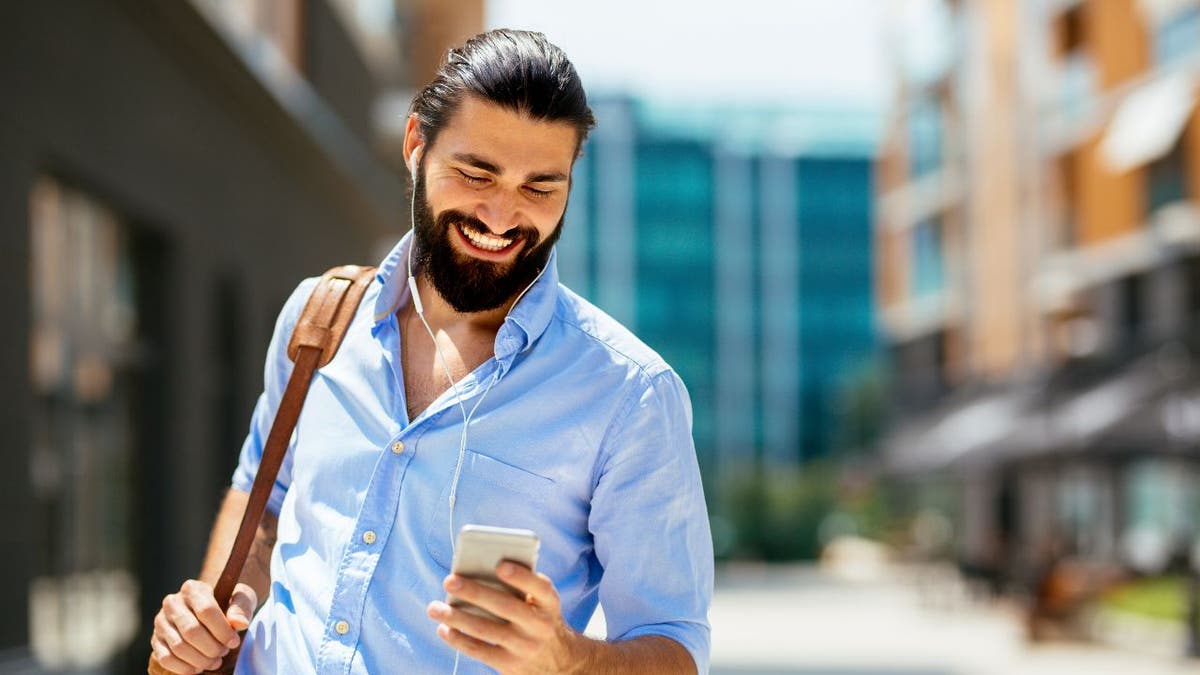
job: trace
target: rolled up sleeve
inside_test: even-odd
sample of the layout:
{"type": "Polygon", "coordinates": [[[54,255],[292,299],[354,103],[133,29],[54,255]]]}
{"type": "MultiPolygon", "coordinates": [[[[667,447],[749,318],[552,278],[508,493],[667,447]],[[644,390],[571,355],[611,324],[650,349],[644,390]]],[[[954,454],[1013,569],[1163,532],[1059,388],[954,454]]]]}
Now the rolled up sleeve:
{"type": "MultiPolygon", "coordinates": [[[[238,464],[232,476],[232,487],[245,492],[250,491],[262,457],[265,443],[293,366],[287,354],[287,347],[293,329],[308,298],[320,278],[314,277],[300,283],[285,303],[276,321],[273,333],[267,352],[264,369],[264,388],[258,399],[251,417],[250,429],[241,449],[238,464]]],[[[271,513],[278,514],[289,485],[292,463],[290,447],[275,481],[267,506],[271,513]]]]}
{"type": "Polygon", "coordinates": [[[713,586],[713,547],[699,469],[691,433],[691,407],[685,387],[674,372],[668,370],[648,379],[648,384],[633,391],[607,433],[602,450],[589,519],[596,555],[604,571],[598,588],[610,640],[622,640],[647,635],[663,636],[677,641],[691,653],[700,674],[709,671],[710,628],[707,617],[713,586]]]}

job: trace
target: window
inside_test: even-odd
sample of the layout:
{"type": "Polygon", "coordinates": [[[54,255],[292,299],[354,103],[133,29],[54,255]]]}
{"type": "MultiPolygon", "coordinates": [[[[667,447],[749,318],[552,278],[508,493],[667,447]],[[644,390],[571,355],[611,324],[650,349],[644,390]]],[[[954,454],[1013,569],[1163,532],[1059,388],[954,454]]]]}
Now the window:
{"type": "Polygon", "coordinates": [[[1070,120],[1080,119],[1089,112],[1089,107],[1099,87],[1099,73],[1094,58],[1087,48],[1085,4],[1080,3],[1061,13],[1054,23],[1054,50],[1058,66],[1057,84],[1053,102],[1062,108],[1062,112],[1070,120]]]}
{"type": "Polygon", "coordinates": [[[1085,52],[1079,52],[1069,56],[1060,66],[1058,77],[1058,88],[1053,102],[1062,107],[1062,113],[1071,124],[1081,123],[1094,111],[1096,104],[1095,99],[1099,90],[1099,71],[1093,58],[1085,52]]]}
{"type": "Polygon", "coordinates": [[[918,298],[942,292],[945,283],[944,274],[943,225],[941,217],[939,216],[918,223],[913,232],[912,294],[918,298]]]}
{"type": "Polygon", "coordinates": [[[141,625],[136,606],[138,590],[132,559],[134,474],[132,442],[137,429],[130,380],[137,316],[127,232],[114,212],[89,196],[48,178],[38,181],[31,194],[31,270],[32,308],[30,367],[34,399],[32,425],[31,472],[36,504],[35,578],[30,593],[30,643],[40,665],[52,669],[89,669],[101,667],[131,642],[141,625]]]}
{"type": "Polygon", "coordinates": [[[1124,539],[1127,543],[1124,552],[1128,561],[1135,570],[1145,573],[1160,573],[1171,564],[1173,556],[1187,555],[1186,544],[1196,537],[1194,514],[1197,491],[1195,473],[1189,466],[1160,459],[1141,459],[1130,466],[1124,477],[1124,539]]]}
{"type": "Polygon", "coordinates": [[[1184,259],[1182,265],[1186,291],[1186,309],[1189,328],[1200,325],[1200,256],[1193,255],[1184,259]]]}
{"type": "Polygon", "coordinates": [[[1135,344],[1142,336],[1146,325],[1146,308],[1145,296],[1146,278],[1144,274],[1136,274],[1124,278],[1117,282],[1118,296],[1118,311],[1116,328],[1119,345],[1127,346],[1135,344]]]}
{"type": "Polygon", "coordinates": [[[892,360],[896,368],[896,384],[895,402],[901,409],[912,411],[928,409],[949,391],[949,363],[948,342],[951,338],[948,331],[941,330],[893,346],[892,360]]]}
{"type": "Polygon", "coordinates": [[[1112,527],[1111,516],[1104,507],[1102,499],[1100,476],[1088,467],[1072,466],[1062,474],[1058,485],[1057,524],[1070,550],[1081,555],[1096,556],[1104,552],[1103,546],[1108,530],[1112,527]]]}
{"type": "Polygon", "coordinates": [[[1145,174],[1146,178],[1147,212],[1151,214],[1160,208],[1169,204],[1186,200],[1188,195],[1187,180],[1187,165],[1185,153],[1186,133],[1178,139],[1167,154],[1151,162],[1147,165],[1145,174]]]}
{"type": "Polygon", "coordinates": [[[938,169],[942,163],[943,134],[945,127],[940,102],[935,98],[926,98],[915,105],[909,115],[909,155],[911,176],[917,178],[938,169]]]}

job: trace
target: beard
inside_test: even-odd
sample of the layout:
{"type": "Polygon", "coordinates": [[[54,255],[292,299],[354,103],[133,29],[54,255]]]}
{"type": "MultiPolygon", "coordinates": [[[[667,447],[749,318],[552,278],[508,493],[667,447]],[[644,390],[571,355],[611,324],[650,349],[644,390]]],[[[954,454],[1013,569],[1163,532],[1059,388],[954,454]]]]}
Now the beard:
{"type": "Polygon", "coordinates": [[[417,269],[426,276],[440,296],[459,313],[471,313],[492,310],[502,306],[531,284],[547,263],[554,245],[561,234],[563,218],[559,220],[551,234],[543,242],[536,228],[529,226],[519,226],[505,233],[503,237],[516,239],[522,247],[515,260],[505,264],[478,259],[457,251],[451,242],[451,227],[482,233],[490,233],[489,229],[481,220],[451,208],[434,215],[426,198],[423,166],[414,187],[414,239],[417,248],[415,258],[417,269]]]}

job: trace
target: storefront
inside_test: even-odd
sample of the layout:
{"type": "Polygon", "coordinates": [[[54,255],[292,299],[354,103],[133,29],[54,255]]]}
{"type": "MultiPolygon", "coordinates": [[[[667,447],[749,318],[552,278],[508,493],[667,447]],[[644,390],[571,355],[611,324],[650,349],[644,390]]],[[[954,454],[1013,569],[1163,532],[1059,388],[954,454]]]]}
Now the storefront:
{"type": "Polygon", "coordinates": [[[1042,378],[997,391],[964,396],[895,429],[884,446],[885,460],[891,474],[920,492],[922,484],[952,485],[956,496],[947,516],[955,525],[955,554],[963,568],[999,577],[1004,585],[1021,592],[1049,557],[1067,555],[1113,565],[1134,573],[1159,574],[1181,556],[1189,556],[1200,535],[1196,514],[1200,505],[1200,378],[1196,378],[1193,349],[1181,341],[1174,341],[1122,358],[1068,364],[1042,378]]]}

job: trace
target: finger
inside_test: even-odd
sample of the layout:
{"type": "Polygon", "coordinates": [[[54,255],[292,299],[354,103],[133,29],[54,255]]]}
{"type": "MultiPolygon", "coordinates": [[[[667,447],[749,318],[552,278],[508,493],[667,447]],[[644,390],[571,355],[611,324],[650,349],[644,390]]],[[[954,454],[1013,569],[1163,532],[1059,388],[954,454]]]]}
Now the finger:
{"type": "Polygon", "coordinates": [[[489,644],[499,646],[510,652],[517,653],[526,653],[534,647],[532,641],[517,631],[512,624],[503,624],[489,618],[479,616],[468,611],[452,607],[442,602],[434,601],[426,608],[429,617],[474,638],[489,644]]]}
{"type": "Polygon", "coordinates": [[[488,644],[454,629],[444,624],[440,624],[437,629],[437,633],[440,638],[455,649],[498,670],[504,670],[514,659],[501,647],[488,644]]]}
{"type": "Polygon", "coordinates": [[[553,583],[548,576],[535,572],[524,566],[511,562],[502,562],[496,569],[499,578],[523,593],[537,605],[548,608],[557,608],[559,601],[559,597],[553,583]]]}
{"type": "Polygon", "coordinates": [[[180,659],[174,655],[162,640],[156,636],[151,639],[152,651],[157,664],[169,672],[179,675],[194,675],[200,671],[194,666],[180,659]]]}
{"type": "MultiPolygon", "coordinates": [[[[209,660],[218,657],[227,652],[228,648],[218,642],[205,626],[201,624],[193,608],[183,599],[175,599],[167,611],[165,617],[176,632],[180,635],[182,640],[209,660]]],[[[226,624],[226,630],[231,630],[226,624]]]]}
{"type": "Polygon", "coordinates": [[[452,574],[446,578],[444,585],[445,590],[460,599],[476,605],[504,619],[522,626],[535,618],[533,606],[505,591],[496,590],[476,581],[452,574]]]}
{"type": "Polygon", "coordinates": [[[181,630],[190,629],[191,633],[184,632],[185,638],[208,656],[218,656],[223,649],[237,645],[237,634],[214,598],[210,586],[197,583],[183,592],[184,598],[195,619],[196,626],[192,627],[192,621],[185,621],[185,626],[176,618],[175,623],[181,630]]]}
{"type": "Polygon", "coordinates": [[[161,613],[155,622],[155,631],[159,636],[174,657],[196,671],[211,670],[219,667],[221,659],[203,654],[186,640],[182,632],[164,616],[161,613]]]}
{"type": "MultiPolygon", "coordinates": [[[[254,589],[248,585],[239,583],[235,587],[231,600],[230,606],[226,613],[227,620],[234,631],[241,631],[246,629],[257,605],[257,595],[254,589]]],[[[231,647],[235,647],[239,637],[234,635],[235,644],[225,643],[231,647]]]]}

